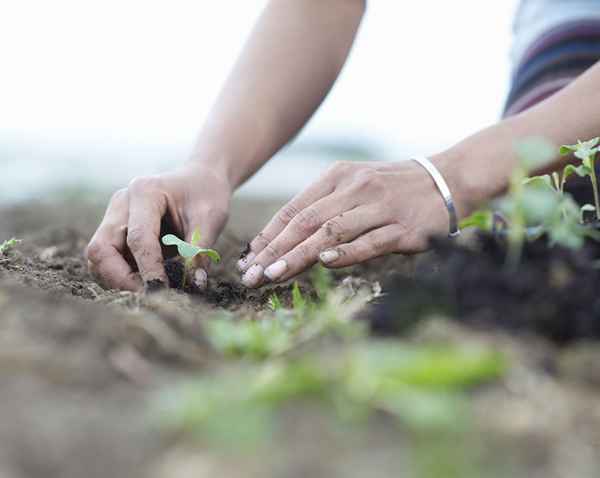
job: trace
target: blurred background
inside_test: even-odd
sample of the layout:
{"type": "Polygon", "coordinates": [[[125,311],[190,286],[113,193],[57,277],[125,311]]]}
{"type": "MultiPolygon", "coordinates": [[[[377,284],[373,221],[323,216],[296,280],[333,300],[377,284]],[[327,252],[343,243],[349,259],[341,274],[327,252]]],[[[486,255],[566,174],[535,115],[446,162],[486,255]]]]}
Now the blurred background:
{"type": "MultiPolygon", "coordinates": [[[[0,201],[4,203],[33,198],[41,199],[59,190],[90,191],[104,194],[126,184],[131,177],[169,169],[187,158],[198,130],[266,0],[173,1],[117,0],[92,1],[72,0],[37,1],[3,2],[0,15],[0,201]]],[[[313,181],[331,160],[353,158],[402,159],[416,153],[431,154],[498,120],[509,85],[511,24],[517,0],[486,2],[474,0],[400,2],[385,0],[371,0],[355,46],[340,79],[323,106],[295,142],[278,155],[237,193],[239,197],[286,198],[313,181]]]]}

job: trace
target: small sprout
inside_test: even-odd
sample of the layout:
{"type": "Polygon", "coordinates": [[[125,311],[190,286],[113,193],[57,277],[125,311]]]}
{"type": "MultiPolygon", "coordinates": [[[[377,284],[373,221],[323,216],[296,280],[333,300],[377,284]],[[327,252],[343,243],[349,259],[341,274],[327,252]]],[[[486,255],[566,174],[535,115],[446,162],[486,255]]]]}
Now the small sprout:
{"type": "Polygon", "coordinates": [[[1,244],[0,245],[0,254],[3,254],[9,250],[15,247],[16,247],[17,244],[21,242],[21,240],[15,238],[11,238],[11,239],[5,241],[1,244]]]}
{"type": "Polygon", "coordinates": [[[213,261],[216,263],[220,262],[221,258],[219,253],[215,250],[207,248],[202,248],[198,246],[201,239],[200,231],[197,227],[192,234],[191,242],[187,242],[179,238],[173,234],[168,234],[162,237],[162,243],[167,246],[177,246],[179,255],[184,258],[184,264],[185,268],[182,287],[185,287],[185,283],[186,277],[193,265],[193,259],[199,255],[206,255],[213,261]]]}
{"type": "Polygon", "coordinates": [[[600,220],[600,197],[598,189],[598,182],[595,169],[595,163],[597,154],[600,149],[600,136],[587,141],[578,141],[578,143],[573,145],[563,145],[560,149],[561,155],[568,155],[573,154],[577,159],[581,160],[581,165],[577,167],[572,166],[574,172],[583,177],[589,175],[593,190],[596,216],[596,220],[600,220]]]}
{"type": "Polygon", "coordinates": [[[268,303],[268,307],[273,311],[275,311],[283,309],[283,306],[277,294],[277,293],[274,292],[269,298],[268,303]]]}
{"type": "Polygon", "coordinates": [[[333,284],[333,279],[330,271],[326,268],[319,264],[313,268],[311,272],[311,281],[314,288],[319,298],[319,300],[324,301],[327,297],[332,288],[333,284]]]}
{"type": "Polygon", "coordinates": [[[490,210],[480,210],[475,212],[461,221],[459,227],[461,229],[465,229],[471,227],[475,227],[483,231],[489,232],[493,230],[494,213],[490,210]]]}
{"type": "Polygon", "coordinates": [[[297,281],[295,281],[293,285],[292,292],[292,305],[294,310],[298,313],[302,313],[307,306],[307,302],[302,293],[300,289],[297,281]]]}

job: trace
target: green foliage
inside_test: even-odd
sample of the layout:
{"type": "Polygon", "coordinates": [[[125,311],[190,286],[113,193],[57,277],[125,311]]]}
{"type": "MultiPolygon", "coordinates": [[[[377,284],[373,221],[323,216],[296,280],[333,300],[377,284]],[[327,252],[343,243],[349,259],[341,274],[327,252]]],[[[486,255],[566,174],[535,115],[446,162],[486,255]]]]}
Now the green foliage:
{"type": "Polygon", "coordinates": [[[505,371],[506,361],[499,353],[480,348],[449,346],[424,346],[374,341],[369,344],[347,348],[322,356],[308,355],[270,362],[263,366],[247,366],[240,370],[223,372],[209,379],[198,380],[168,392],[160,403],[160,415],[166,427],[184,431],[222,444],[225,430],[243,430],[242,437],[253,439],[267,438],[275,427],[279,411],[288,404],[300,406],[307,401],[321,405],[327,415],[332,413],[343,421],[363,419],[374,411],[379,410],[393,417],[401,424],[415,430],[440,430],[456,427],[463,423],[467,408],[464,390],[500,377],[505,371]]]}
{"type": "Polygon", "coordinates": [[[307,306],[307,301],[304,297],[300,289],[299,285],[296,280],[293,285],[292,292],[292,303],[294,311],[298,314],[302,314],[306,310],[307,306]]]}
{"type": "Polygon", "coordinates": [[[21,242],[21,240],[15,238],[11,238],[11,239],[5,241],[1,244],[0,245],[0,254],[3,254],[9,250],[15,247],[16,247],[17,244],[21,242]]]}
{"type": "Polygon", "coordinates": [[[185,287],[186,280],[189,273],[193,266],[194,258],[199,255],[206,255],[213,261],[217,263],[221,261],[220,255],[216,250],[208,248],[202,248],[198,246],[201,240],[201,236],[199,228],[197,228],[192,232],[191,242],[187,242],[179,238],[173,234],[167,234],[162,237],[162,243],[167,246],[176,246],[179,254],[184,260],[184,265],[185,269],[182,283],[182,287],[185,287]]]}
{"type": "Polygon", "coordinates": [[[273,293],[269,298],[268,304],[269,308],[273,311],[277,311],[283,309],[283,306],[277,294],[273,293]]]}
{"type": "Polygon", "coordinates": [[[189,243],[179,238],[173,234],[168,234],[162,237],[162,243],[167,246],[177,246],[178,252],[181,256],[187,260],[191,260],[198,255],[206,255],[215,262],[220,262],[221,258],[219,253],[215,250],[207,248],[202,248],[196,245],[200,242],[200,234],[199,229],[196,229],[192,236],[192,242],[189,243]]]}
{"type": "Polygon", "coordinates": [[[465,229],[471,227],[475,227],[483,231],[490,232],[493,228],[493,212],[490,210],[480,210],[476,211],[461,221],[459,227],[461,229],[465,229]]]}
{"type": "Polygon", "coordinates": [[[598,187],[598,181],[596,176],[595,165],[597,154],[600,149],[600,136],[587,141],[578,141],[578,143],[573,145],[564,145],[559,149],[562,155],[572,155],[581,161],[579,167],[571,166],[570,170],[582,177],[589,176],[592,185],[594,197],[596,215],[596,219],[600,221],[600,199],[598,187]]]}
{"type": "Polygon", "coordinates": [[[314,288],[320,300],[322,301],[327,299],[327,296],[332,287],[333,281],[330,270],[324,267],[320,264],[318,264],[312,268],[311,273],[311,281],[314,288]]]}
{"type": "Polygon", "coordinates": [[[333,336],[343,339],[362,337],[366,334],[364,324],[351,320],[354,311],[363,306],[368,299],[360,295],[349,300],[345,299],[339,292],[331,290],[322,292],[328,298],[315,304],[303,295],[297,283],[292,287],[292,309],[286,309],[276,294],[272,294],[268,303],[270,313],[257,319],[237,320],[228,314],[221,314],[213,319],[207,319],[204,324],[206,336],[216,350],[228,357],[247,358],[254,360],[262,360],[287,353],[320,338],[333,336]]]}
{"type": "Polygon", "coordinates": [[[224,314],[214,319],[207,320],[204,326],[206,334],[212,345],[224,355],[230,357],[245,357],[257,360],[280,354],[289,349],[293,342],[293,332],[294,326],[289,319],[285,320],[281,317],[259,320],[238,320],[224,314]]]}
{"type": "MultiPolygon", "coordinates": [[[[526,240],[534,240],[545,234],[548,238],[551,246],[556,244],[575,249],[580,248],[587,237],[600,240],[600,234],[596,230],[583,225],[584,213],[589,212],[599,212],[598,206],[586,205],[580,208],[572,198],[564,192],[565,182],[572,176],[591,176],[595,197],[597,198],[594,162],[600,140],[596,138],[587,142],[580,142],[576,145],[564,146],[559,150],[563,155],[572,153],[583,162],[578,166],[570,164],[566,165],[561,172],[557,172],[547,175],[528,177],[528,171],[542,169],[555,156],[555,148],[542,140],[536,139],[526,141],[517,145],[516,150],[519,157],[519,164],[513,172],[509,181],[508,194],[498,202],[499,209],[507,221],[506,233],[509,244],[507,263],[510,267],[516,267],[519,261],[523,245],[526,240]]],[[[494,231],[494,216],[491,210],[476,211],[475,213],[462,221],[461,227],[476,227],[485,231],[494,231]]]]}

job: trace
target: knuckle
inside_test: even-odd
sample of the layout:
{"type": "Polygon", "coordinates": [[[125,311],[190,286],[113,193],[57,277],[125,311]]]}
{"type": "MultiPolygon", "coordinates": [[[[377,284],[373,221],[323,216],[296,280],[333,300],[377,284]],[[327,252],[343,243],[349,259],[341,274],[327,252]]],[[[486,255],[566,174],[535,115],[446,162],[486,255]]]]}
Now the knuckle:
{"type": "Polygon", "coordinates": [[[312,250],[308,245],[302,244],[297,247],[296,252],[297,256],[301,261],[305,261],[309,259],[312,255],[312,250]]]}
{"type": "Polygon", "coordinates": [[[267,244],[263,249],[263,253],[270,259],[278,259],[280,256],[279,249],[271,244],[267,244]]]}
{"type": "Polygon", "coordinates": [[[264,249],[269,243],[270,242],[263,232],[261,232],[253,239],[250,245],[251,246],[251,250],[255,251],[264,249]]]}
{"type": "Polygon", "coordinates": [[[332,238],[337,242],[343,242],[347,234],[347,230],[338,220],[334,219],[329,219],[322,227],[326,235],[328,238],[332,238]]]}
{"type": "Polygon", "coordinates": [[[127,194],[128,194],[127,188],[122,188],[113,193],[113,194],[110,199],[109,203],[111,204],[115,204],[119,203],[123,201],[127,198],[127,194]]]}
{"type": "Polygon", "coordinates": [[[329,172],[335,174],[342,174],[348,171],[353,165],[353,163],[349,161],[339,160],[334,163],[330,169],[329,172]]]}
{"type": "Polygon", "coordinates": [[[354,179],[355,184],[359,189],[370,188],[381,188],[382,184],[382,180],[380,176],[376,171],[369,169],[363,169],[356,173],[354,179]]]}
{"type": "Polygon", "coordinates": [[[303,232],[309,233],[314,231],[320,227],[321,223],[320,217],[318,213],[315,209],[311,208],[307,208],[299,212],[296,216],[292,222],[296,228],[303,232]]]}
{"type": "Polygon", "coordinates": [[[145,239],[145,234],[144,230],[140,227],[129,228],[127,235],[127,244],[130,250],[136,251],[142,248],[143,243],[145,239]]]}
{"type": "Polygon", "coordinates": [[[88,260],[94,264],[100,263],[105,255],[106,245],[100,241],[96,240],[92,240],[87,247],[85,252],[85,256],[88,260]]]}
{"type": "Polygon", "coordinates": [[[154,191],[160,189],[160,179],[155,176],[139,176],[141,177],[136,177],[131,180],[128,186],[128,190],[134,194],[141,193],[147,193],[150,191],[154,191]]]}
{"type": "Polygon", "coordinates": [[[376,254],[380,254],[384,251],[386,250],[388,243],[388,239],[382,235],[380,234],[375,234],[371,239],[370,243],[370,247],[376,254]]]}
{"type": "Polygon", "coordinates": [[[278,217],[279,221],[283,224],[286,225],[291,221],[298,215],[299,211],[295,206],[291,204],[286,204],[280,211],[278,217]]]}

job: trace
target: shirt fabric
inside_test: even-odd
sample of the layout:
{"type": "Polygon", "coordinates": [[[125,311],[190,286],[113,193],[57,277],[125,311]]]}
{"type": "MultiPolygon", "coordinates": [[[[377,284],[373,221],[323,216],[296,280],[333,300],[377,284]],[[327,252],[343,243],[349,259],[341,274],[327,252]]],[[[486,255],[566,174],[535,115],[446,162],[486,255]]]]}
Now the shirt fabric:
{"type": "Polygon", "coordinates": [[[511,53],[512,67],[512,83],[505,110],[505,116],[515,114],[534,105],[555,93],[567,85],[600,59],[600,0],[522,0],[518,8],[514,23],[514,41],[511,53]]]}

